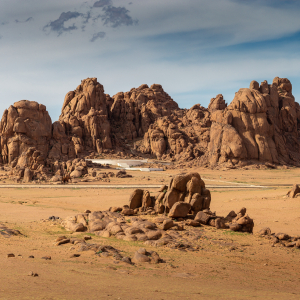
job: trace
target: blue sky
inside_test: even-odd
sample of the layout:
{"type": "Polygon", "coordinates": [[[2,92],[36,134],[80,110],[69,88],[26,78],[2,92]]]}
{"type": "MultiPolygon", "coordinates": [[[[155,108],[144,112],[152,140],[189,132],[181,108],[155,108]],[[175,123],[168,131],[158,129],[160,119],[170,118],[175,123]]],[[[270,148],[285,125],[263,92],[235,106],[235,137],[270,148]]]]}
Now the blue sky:
{"type": "Polygon", "coordinates": [[[99,82],[104,85],[105,92],[112,95],[120,91],[127,91],[144,83],[159,83],[182,108],[188,108],[197,103],[207,107],[210,99],[221,93],[229,104],[240,87],[248,87],[251,80],[271,82],[276,76],[289,78],[293,85],[293,94],[298,102],[300,98],[300,1],[292,0],[128,0],[67,0],[1,0],[0,23],[0,78],[1,82],[0,97],[0,114],[13,103],[22,99],[32,100],[46,105],[53,121],[58,119],[65,94],[69,91],[75,89],[82,79],[89,77],[97,77],[99,82]]]}

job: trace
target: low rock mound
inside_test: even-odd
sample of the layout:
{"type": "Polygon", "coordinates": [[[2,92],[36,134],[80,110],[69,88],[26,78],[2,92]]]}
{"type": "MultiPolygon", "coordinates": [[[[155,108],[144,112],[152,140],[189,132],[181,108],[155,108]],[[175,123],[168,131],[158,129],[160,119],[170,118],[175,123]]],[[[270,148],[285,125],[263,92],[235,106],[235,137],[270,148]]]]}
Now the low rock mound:
{"type": "Polygon", "coordinates": [[[300,248],[300,237],[298,236],[293,237],[285,233],[272,233],[270,228],[266,227],[266,228],[261,229],[257,234],[264,237],[269,240],[272,246],[280,246],[294,248],[292,247],[299,248],[300,248]]]}
{"type": "Polygon", "coordinates": [[[0,224],[0,236],[6,237],[7,238],[12,236],[21,235],[21,232],[18,230],[10,229],[6,226],[2,224],[0,224]]]}

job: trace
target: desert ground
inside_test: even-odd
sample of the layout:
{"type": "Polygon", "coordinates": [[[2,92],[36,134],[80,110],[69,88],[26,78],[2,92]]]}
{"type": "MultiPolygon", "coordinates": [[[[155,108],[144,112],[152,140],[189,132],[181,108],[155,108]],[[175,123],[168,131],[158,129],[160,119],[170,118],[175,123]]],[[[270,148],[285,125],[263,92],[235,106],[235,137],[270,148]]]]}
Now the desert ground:
{"type": "MultiPolygon", "coordinates": [[[[287,198],[286,194],[293,184],[300,182],[300,171],[296,168],[259,170],[247,169],[215,170],[195,168],[193,169],[169,170],[162,172],[149,172],[129,171],[133,178],[112,178],[110,183],[96,182],[97,188],[78,188],[78,185],[66,184],[64,189],[54,185],[48,188],[33,188],[17,185],[12,188],[5,188],[9,181],[1,181],[0,196],[0,224],[20,231],[21,235],[6,237],[0,234],[0,299],[201,299],[299,299],[300,289],[299,285],[300,249],[294,248],[272,246],[270,241],[256,234],[261,228],[268,227],[275,233],[283,232],[296,237],[299,233],[300,223],[300,198],[287,198]],[[189,171],[198,172],[212,193],[211,211],[217,211],[218,215],[226,215],[232,210],[236,211],[245,206],[250,217],[254,219],[254,234],[234,232],[207,226],[199,227],[198,251],[183,251],[166,248],[145,246],[142,242],[129,242],[112,238],[104,238],[93,234],[68,232],[60,225],[60,219],[88,210],[105,210],[113,206],[122,206],[127,203],[133,188],[101,188],[101,185],[160,185],[167,184],[173,175],[189,171]],[[83,237],[89,235],[92,239],[86,242],[112,246],[131,257],[140,247],[156,251],[165,263],[153,264],[147,263],[131,265],[100,256],[91,251],[82,252],[79,257],[70,257],[76,252],[71,244],[55,246],[56,238],[63,235],[70,237],[83,237]],[[58,216],[59,220],[49,220],[49,216],[58,216]],[[44,260],[44,256],[50,256],[52,260],[44,260]],[[13,253],[16,257],[7,257],[9,253],[13,253]],[[29,276],[30,272],[35,273],[39,276],[29,276]]],[[[153,194],[159,189],[147,188],[153,194]]]]}

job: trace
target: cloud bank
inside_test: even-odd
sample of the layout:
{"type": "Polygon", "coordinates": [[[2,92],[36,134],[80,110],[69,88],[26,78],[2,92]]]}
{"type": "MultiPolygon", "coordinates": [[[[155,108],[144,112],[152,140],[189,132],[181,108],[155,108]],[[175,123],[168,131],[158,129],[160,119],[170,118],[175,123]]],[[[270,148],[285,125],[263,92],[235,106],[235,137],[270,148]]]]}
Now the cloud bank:
{"type": "Polygon", "coordinates": [[[1,86],[0,93],[0,113],[11,104],[21,99],[35,100],[46,105],[54,121],[58,118],[65,94],[76,87],[84,77],[96,77],[104,86],[106,92],[112,95],[120,91],[127,91],[144,83],[158,83],[183,107],[190,107],[197,102],[207,107],[210,99],[221,92],[229,103],[239,88],[248,86],[251,80],[261,81],[265,79],[271,81],[275,76],[286,77],[292,80],[294,94],[300,102],[300,32],[300,1],[268,0],[188,0],[184,1],[174,0],[129,1],[119,0],[58,0],[46,1],[26,0],[5,1],[0,12],[1,20],[0,26],[1,50],[0,63],[5,73],[0,73],[1,86]]]}

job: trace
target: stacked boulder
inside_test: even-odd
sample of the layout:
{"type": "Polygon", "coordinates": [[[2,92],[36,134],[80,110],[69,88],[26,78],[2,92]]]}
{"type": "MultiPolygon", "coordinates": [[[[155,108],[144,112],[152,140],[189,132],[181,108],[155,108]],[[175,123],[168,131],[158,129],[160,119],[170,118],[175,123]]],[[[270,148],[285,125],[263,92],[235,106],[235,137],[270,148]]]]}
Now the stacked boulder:
{"type": "Polygon", "coordinates": [[[157,213],[168,213],[170,217],[175,218],[179,217],[184,218],[190,213],[195,214],[202,210],[210,208],[211,196],[210,191],[205,188],[205,184],[198,173],[190,173],[188,174],[183,174],[177,175],[173,178],[171,180],[167,189],[163,190],[156,200],[155,205],[155,209],[157,213]]]}
{"type": "Polygon", "coordinates": [[[205,184],[198,173],[190,173],[188,174],[180,174],[171,179],[169,186],[162,186],[157,197],[151,196],[148,190],[136,189],[129,198],[129,208],[135,212],[133,213],[154,214],[167,214],[172,218],[184,218],[189,214],[197,214],[200,210],[209,209],[211,200],[211,195],[209,190],[205,188],[205,184]]]}

